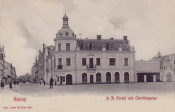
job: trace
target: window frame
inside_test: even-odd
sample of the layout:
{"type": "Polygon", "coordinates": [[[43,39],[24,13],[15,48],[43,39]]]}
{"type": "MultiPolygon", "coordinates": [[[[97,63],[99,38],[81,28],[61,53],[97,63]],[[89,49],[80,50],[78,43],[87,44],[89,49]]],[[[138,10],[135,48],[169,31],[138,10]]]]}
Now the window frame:
{"type": "Polygon", "coordinates": [[[71,58],[66,58],[66,66],[71,66],[71,58]],[[68,61],[69,59],[69,64],[67,63],[68,61]]]}
{"type": "Polygon", "coordinates": [[[116,64],[116,58],[109,58],[109,66],[115,66],[116,64]],[[114,59],[114,64],[111,64],[111,59],[114,59]]]}

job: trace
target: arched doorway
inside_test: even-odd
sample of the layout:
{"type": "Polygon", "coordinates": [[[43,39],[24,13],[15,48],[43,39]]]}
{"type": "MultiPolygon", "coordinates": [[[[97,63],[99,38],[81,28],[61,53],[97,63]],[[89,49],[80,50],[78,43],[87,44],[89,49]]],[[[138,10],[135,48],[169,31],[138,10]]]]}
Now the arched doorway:
{"type": "Polygon", "coordinates": [[[129,83],[129,74],[130,73],[126,72],[124,74],[124,81],[125,83],[129,83]]]}
{"type": "Polygon", "coordinates": [[[166,77],[167,77],[167,82],[171,82],[172,80],[172,76],[170,72],[169,72],[166,77]]]}
{"type": "Polygon", "coordinates": [[[96,83],[101,83],[101,73],[97,73],[96,76],[96,83]]]}
{"type": "Polygon", "coordinates": [[[87,75],[88,74],[84,73],[82,75],[82,84],[85,83],[86,85],[87,81],[87,75]]]}
{"type": "Polygon", "coordinates": [[[106,74],[106,83],[111,83],[111,74],[112,73],[108,72],[106,74]]]}
{"type": "Polygon", "coordinates": [[[70,74],[66,75],[66,85],[72,85],[72,76],[73,75],[70,74]]]}
{"type": "Polygon", "coordinates": [[[120,76],[119,72],[116,72],[114,76],[115,76],[115,83],[119,83],[120,81],[120,76]]]}

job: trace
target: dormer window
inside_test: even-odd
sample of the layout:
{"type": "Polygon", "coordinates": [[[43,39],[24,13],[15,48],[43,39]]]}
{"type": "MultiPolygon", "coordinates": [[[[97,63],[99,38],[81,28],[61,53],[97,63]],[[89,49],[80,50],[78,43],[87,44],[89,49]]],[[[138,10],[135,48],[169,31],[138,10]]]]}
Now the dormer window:
{"type": "Polygon", "coordinates": [[[59,36],[62,36],[62,33],[59,33],[59,36]]]}
{"type": "Polygon", "coordinates": [[[66,32],[66,36],[68,36],[68,34],[70,33],[66,32]]]}
{"type": "Polygon", "coordinates": [[[74,36],[74,33],[71,35],[74,36]]]}

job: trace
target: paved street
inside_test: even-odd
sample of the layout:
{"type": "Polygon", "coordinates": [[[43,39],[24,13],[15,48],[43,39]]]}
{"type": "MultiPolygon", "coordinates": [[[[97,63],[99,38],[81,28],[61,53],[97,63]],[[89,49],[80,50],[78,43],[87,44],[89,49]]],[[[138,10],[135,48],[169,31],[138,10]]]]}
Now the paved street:
{"type": "MultiPolygon", "coordinates": [[[[66,94],[84,94],[82,93],[96,95],[96,94],[100,95],[117,94],[121,93],[128,94],[132,94],[138,93],[143,94],[141,93],[163,94],[170,94],[174,93],[175,84],[174,82],[166,83],[160,82],[156,82],[158,83],[140,83],[114,84],[96,84],[78,85],[61,85],[54,86],[54,88],[53,89],[49,89],[49,85],[44,86],[43,84],[31,84],[29,83],[25,84],[13,85],[13,89],[10,91],[16,92],[21,94],[34,95],[38,94],[41,95],[48,95],[48,93],[51,94],[59,95],[66,94]]],[[[6,87],[9,91],[8,85],[6,87]]],[[[2,91],[1,89],[0,91],[2,91]]]]}

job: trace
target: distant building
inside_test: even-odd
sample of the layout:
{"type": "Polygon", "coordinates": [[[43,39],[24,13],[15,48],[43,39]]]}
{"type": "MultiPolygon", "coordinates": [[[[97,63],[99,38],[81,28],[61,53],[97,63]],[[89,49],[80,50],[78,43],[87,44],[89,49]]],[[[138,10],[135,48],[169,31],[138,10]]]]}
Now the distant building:
{"type": "Polygon", "coordinates": [[[0,45],[0,80],[2,80],[6,83],[4,84],[9,84],[9,81],[14,81],[15,80],[17,76],[16,75],[16,70],[14,66],[12,66],[12,64],[6,61],[5,60],[5,52],[4,47],[1,47],[0,45]]]}
{"type": "Polygon", "coordinates": [[[160,80],[166,82],[168,82],[175,81],[175,54],[171,54],[163,56],[162,56],[160,52],[158,52],[158,53],[155,57],[154,56],[152,60],[157,61],[159,61],[160,67],[160,69],[159,67],[161,73],[160,74],[160,80]]]}

